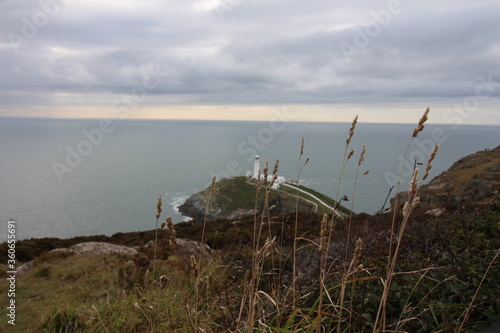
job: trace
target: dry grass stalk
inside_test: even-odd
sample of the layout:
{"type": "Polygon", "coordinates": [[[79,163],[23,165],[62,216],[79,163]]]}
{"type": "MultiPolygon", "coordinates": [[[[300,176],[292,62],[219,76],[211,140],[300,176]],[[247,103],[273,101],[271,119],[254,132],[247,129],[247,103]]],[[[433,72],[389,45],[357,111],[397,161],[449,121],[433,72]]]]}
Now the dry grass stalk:
{"type": "MultiPolygon", "coordinates": [[[[404,233],[413,209],[420,203],[420,199],[417,195],[420,188],[418,184],[418,178],[419,170],[418,168],[414,170],[413,176],[409,184],[409,187],[407,195],[408,197],[405,203],[402,211],[403,217],[397,239],[396,247],[392,255],[388,270],[388,273],[384,285],[384,289],[375,324],[380,323],[380,328],[386,327],[385,323],[387,302],[393,277],[395,273],[396,264],[404,233]]],[[[376,332],[377,326],[376,324],[374,327],[374,332],[376,332]]]]}
{"type": "MultiPolygon", "coordinates": [[[[207,221],[210,208],[210,203],[213,196],[218,192],[218,188],[216,188],[216,176],[213,176],[208,195],[205,214],[202,229],[199,253],[198,256],[199,257],[198,262],[193,254],[190,258],[191,262],[191,266],[195,277],[195,309],[197,310],[199,307],[200,291],[198,287],[199,285],[199,272],[202,267],[203,251],[203,247],[207,221]]],[[[194,321],[195,321],[195,327],[198,327],[199,318],[196,314],[194,321]]]]}
{"type": "Polygon", "coordinates": [[[135,291],[136,295],[139,300],[141,300],[142,303],[146,303],[147,302],[147,298],[143,296],[143,295],[139,288],[137,287],[136,286],[135,291]]]}
{"type": "Polygon", "coordinates": [[[277,179],[278,177],[279,161],[279,159],[277,159],[274,166],[273,171],[273,175],[271,183],[269,187],[272,188],[272,187],[277,179]]]}
{"type": "Polygon", "coordinates": [[[363,248],[363,242],[361,238],[358,238],[358,241],[357,239],[355,249],[354,251],[353,258],[350,264],[348,272],[354,272],[358,267],[360,263],[360,260],[363,248]]]}
{"type": "MultiPolygon", "coordinates": [[[[327,242],[326,251],[328,254],[333,232],[334,219],[336,214],[336,210],[343,198],[339,201],[339,195],[343,174],[347,165],[348,160],[352,157],[354,153],[354,149],[350,150],[349,155],[347,152],[349,148],[349,145],[354,134],[357,122],[358,122],[358,115],[356,115],[352,122],[346,141],[345,149],[344,150],[343,159],[337,185],[337,189],[335,199],[335,205],[333,210],[331,214],[331,224],[330,228],[327,242]]],[[[325,267],[327,267],[326,262],[325,263],[325,267]]],[[[327,260],[327,257],[324,258],[327,260]]],[[[346,196],[343,197],[347,198],[346,196]]]]}
{"type": "MultiPolygon", "coordinates": [[[[261,277],[263,253],[267,253],[266,250],[269,245],[269,239],[261,248],[260,246],[265,215],[268,216],[269,236],[271,236],[270,210],[269,203],[269,197],[271,193],[270,189],[276,180],[279,166],[279,160],[276,160],[273,170],[273,176],[271,182],[268,184],[267,180],[268,176],[268,159],[266,159],[262,178],[260,169],[258,170],[257,185],[255,195],[254,208],[256,213],[254,215],[254,227],[252,247],[252,271],[248,281],[248,288],[245,289],[240,308],[240,318],[247,300],[248,298],[248,311],[247,326],[250,330],[254,325],[256,321],[257,291],[261,277]],[[258,198],[261,187],[261,183],[265,185],[265,195],[264,204],[260,218],[260,224],[257,218],[258,204],[258,198]]],[[[272,259],[274,269],[274,256],[272,259]]]]}
{"type": "Polygon", "coordinates": [[[174,226],[174,225],[170,216],[169,215],[166,219],[165,223],[166,223],[168,231],[169,231],[170,235],[172,238],[176,238],[176,232],[174,226]]]}
{"type": "Polygon", "coordinates": [[[325,287],[326,271],[324,264],[326,264],[326,261],[324,257],[329,254],[325,253],[327,245],[328,216],[327,214],[323,214],[320,229],[320,240],[318,249],[319,255],[319,297],[318,314],[316,331],[319,332],[321,331],[322,314],[321,310],[323,306],[323,299],[325,287]]]}
{"type": "Polygon", "coordinates": [[[299,154],[300,158],[304,153],[304,143],[305,141],[304,134],[302,134],[301,140],[300,155],[299,154]]]}
{"type": "Polygon", "coordinates": [[[418,180],[419,168],[415,169],[411,180],[409,183],[408,195],[408,199],[407,200],[411,202],[412,199],[413,201],[413,197],[416,193],[417,189],[417,184],[418,180]]]}
{"type": "MultiPolygon", "coordinates": [[[[207,220],[210,208],[210,203],[213,195],[217,193],[218,189],[215,187],[216,181],[216,176],[213,176],[211,184],[209,190],[207,201],[205,214],[203,224],[201,239],[201,244],[205,243],[204,242],[205,233],[207,220]]],[[[199,260],[201,263],[202,251],[202,246],[200,246],[199,260]]]]}
{"type": "Polygon", "coordinates": [[[349,145],[355,130],[356,125],[358,120],[358,115],[356,115],[352,122],[347,139],[346,140],[346,145],[349,145]]]}
{"type": "Polygon", "coordinates": [[[161,215],[162,211],[162,199],[161,195],[160,195],[157,201],[157,208],[156,219],[159,219],[161,215]]]}
{"type": "Polygon", "coordinates": [[[308,157],[303,165],[302,162],[302,157],[304,153],[304,147],[305,139],[304,134],[302,134],[300,151],[298,165],[297,183],[296,198],[296,213],[294,227],[293,253],[292,286],[292,303],[293,309],[295,309],[297,300],[296,297],[296,290],[297,270],[296,266],[297,264],[297,260],[296,256],[297,252],[298,227],[299,202],[299,194],[300,182],[301,174],[305,166],[309,161],[308,157]]]}
{"type": "Polygon", "coordinates": [[[354,155],[355,149],[353,148],[352,147],[347,157],[347,161],[348,160],[354,155]]]}
{"type": "Polygon", "coordinates": [[[268,159],[265,160],[265,165],[263,171],[263,184],[266,185],[267,185],[268,171],[268,159]]]}
{"type": "Polygon", "coordinates": [[[155,235],[154,248],[153,270],[153,276],[155,276],[156,256],[157,252],[158,234],[158,221],[161,215],[162,211],[162,199],[161,195],[160,195],[157,201],[156,223],[155,235]]]}
{"type": "MultiPolygon", "coordinates": [[[[349,219],[348,226],[346,241],[346,247],[344,259],[347,262],[351,232],[352,222],[353,217],[354,205],[356,194],[357,185],[359,178],[359,169],[365,160],[366,148],[366,144],[364,144],[361,151],[358,161],[356,171],[355,177],[355,181],[353,186],[353,190],[351,204],[349,219]]],[[[369,170],[366,170],[362,175],[362,176],[368,174],[369,170]]],[[[346,201],[348,201],[347,197],[345,195],[346,201]]]]}
{"type": "Polygon", "coordinates": [[[412,139],[413,138],[417,137],[419,133],[423,130],[425,126],[424,124],[428,119],[428,115],[431,109],[427,108],[423,115],[420,119],[417,126],[414,130],[412,135],[412,139]]]}
{"type": "Polygon", "coordinates": [[[358,161],[358,166],[359,166],[364,162],[365,158],[366,148],[366,144],[364,144],[362,148],[362,150],[360,154],[360,157],[358,161]]]}
{"type": "MultiPolygon", "coordinates": [[[[375,320],[373,332],[378,332],[386,327],[386,313],[388,296],[394,272],[395,263],[401,240],[402,237],[397,238],[396,248],[393,254],[393,242],[395,235],[396,220],[399,212],[399,194],[404,162],[401,163],[397,182],[396,191],[393,207],[393,213],[389,243],[389,249],[387,259],[387,268],[386,279],[384,283],[384,289],[379,308],[375,320]]],[[[428,107],[422,116],[413,132],[404,154],[403,160],[406,161],[413,138],[417,137],[420,132],[424,129],[424,125],[428,118],[430,110],[428,107]]],[[[404,216],[399,235],[402,236],[404,230],[414,204],[418,204],[419,199],[415,200],[418,189],[412,189],[413,186],[409,189],[414,192],[415,197],[408,198],[408,202],[403,209],[404,216]]]]}
{"type": "Polygon", "coordinates": [[[339,306],[339,322],[337,326],[337,332],[340,333],[341,331],[342,314],[344,306],[345,295],[346,287],[346,283],[349,277],[354,274],[358,272],[362,267],[360,264],[360,259],[362,254],[363,246],[362,238],[358,238],[354,251],[352,260],[346,273],[342,276],[340,297],[339,306]]]}
{"type": "MultiPolygon", "coordinates": [[[[327,235],[328,218],[327,214],[323,214],[323,217],[321,222],[320,233],[320,242],[318,250],[320,256],[323,256],[325,249],[326,249],[327,235]]],[[[320,263],[321,265],[321,261],[320,259],[320,263]]]]}
{"type": "Polygon", "coordinates": [[[267,238],[265,242],[253,255],[252,275],[250,280],[248,292],[248,321],[247,319],[248,328],[251,330],[255,324],[257,314],[256,310],[258,297],[259,282],[262,274],[264,260],[273,254],[276,243],[276,237],[271,238],[273,239],[267,238]]]}
{"type": "Polygon", "coordinates": [[[440,146],[438,143],[431,154],[427,163],[426,170],[424,176],[422,177],[422,181],[424,181],[429,176],[431,168],[432,168],[432,162],[435,158],[438,150],[440,146]]]}
{"type": "MultiPolygon", "coordinates": [[[[347,195],[339,200],[340,186],[342,182],[342,178],[346,167],[349,160],[354,154],[354,149],[351,149],[348,154],[347,152],[356,128],[356,124],[358,123],[358,116],[356,115],[353,120],[347,136],[343,159],[342,160],[342,164],[337,185],[337,192],[335,196],[335,205],[331,214],[331,221],[325,248],[327,255],[324,256],[324,258],[320,258],[320,267],[324,267],[320,273],[320,299],[318,307],[318,314],[320,318],[322,313],[324,289],[325,289],[324,282],[326,279],[326,277],[329,273],[327,268],[328,260],[328,255],[332,239],[333,231],[335,224],[335,216],[337,213],[337,208],[341,201],[345,200],[348,201],[347,195]]],[[[316,332],[321,332],[321,320],[318,320],[318,323],[316,327],[316,332]]],[[[334,304],[327,292],[327,295],[332,305],[334,304]]]]}
{"type": "MultiPolygon", "coordinates": [[[[272,179],[266,192],[265,205],[266,213],[268,221],[268,234],[270,238],[272,234],[271,223],[271,218],[270,211],[274,209],[275,205],[269,207],[269,198],[271,194],[271,189],[275,183],[278,177],[279,164],[279,160],[278,158],[275,162],[273,169],[272,178],[272,179]]],[[[275,267],[275,262],[274,253],[272,256],[272,262],[273,272],[275,267]]]]}
{"type": "Polygon", "coordinates": [[[194,255],[191,255],[190,258],[190,262],[194,277],[197,278],[199,277],[199,268],[198,263],[194,255]]]}
{"type": "Polygon", "coordinates": [[[170,216],[169,216],[165,219],[167,220],[163,223],[167,225],[167,229],[169,233],[169,245],[171,250],[174,251],[175,251],[176,245],[176,231],[174,225],[170,216]]]}

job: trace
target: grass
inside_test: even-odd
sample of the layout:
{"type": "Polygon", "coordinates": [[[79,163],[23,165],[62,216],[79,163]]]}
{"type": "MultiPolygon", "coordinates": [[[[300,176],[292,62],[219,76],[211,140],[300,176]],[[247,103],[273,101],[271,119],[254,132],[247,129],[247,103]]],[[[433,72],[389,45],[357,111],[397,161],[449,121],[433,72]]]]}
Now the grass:
{"type": "MultiPolygon", "coordinates": [[[[15,331],[20,332],[27,332],[41,324],[42,317],[37,318],[28,314],[36,314],[47,310],[54,313],[58,310],[71,309],[75,311],[106,301],[112,295],[116,295],[121,290],[117,274],[118,268],[124,265],[123,259],[115,256],[67,256],[59,254],[41,256],[37,259],[34,268],[27,274],[16,279],[16,310],[17,316],[15,331]]],[[[5,332],[13,331],[14,327],[9,327],[3,319],[1,324],[5,332]]],[[[6,290],[5,278],[1,280],[0,285],[2,290],[6,290]]]]}
{"type": "MultiPolygon", "coordinates": [[[[452,332],[482,332],[500,318],[499,284],[500,212],[495,205],[489,210],[437,217],[417,216],[412,210],[418,203],[419,173],[415,172],[405,207],[392,213],[373,216],[362,214],[339,218],[335,215],[302,214],[298,211],[278,216],[259,214],[238,222],[220,221],[175,225],[175,231],[156,229],[149,232],[113,236],[111,240],[140,246],[155,238],[155,249],[141,249],[153,262],[135,261],[129,257],[106,255],[67,255],[59,253],[43,254],[37,258],[33,269],[17,279],[18,322],[15,328],[0,323],[0,331],[29,332],[452,332]],[[212,245],[211,255],[186,256],[170,245],[174,237],[188,237],[212,245]]],[[[230,210],[249,202],[270,210],[273,193],[266,184],[251,184],[243,176],[229,182],[219,180],[217,187],[232,186],[238,195],[222,199],[230,210]]],[[[19,242],[27,258],[53,245],[45,240],[19,242]]],[[[339,182],[352,154],[350,142],[355,130],[356,118],[349,131],[339,182]]],[[[416,137],[423,129],[428,110],[411,136],[416,137]]],[[[219,195],[212,185],[207,194],[207,208],[211,202],[210,197],[219,195]]],[[[7,290],[7,279],[0,279],[0,289],[7,290]]],[[[306,163],[299,159],[299,175],[306,163]]],[[[304,147],[303,138],[300,155],[302,159],[304,147]]],[[[75,241],[67,240],[65,246],[75,241]]]]}
{"type": "MultiPolygon", "coordinates": [[[[154,332],[192,332],[195,279],[188,259],[172,255],[156,264],[157,273],[168,277],[168,285],[144,290],[144,272],[153,266],[141,266],[130,263],[128,258],[109,255],[61,256],[45,255],[38,259],[33,270],[17,279],[18,291],[17,325],[14,329],[2,321],[0,331],[11,332],[64,332],[64,328],[79,326],[79,332],[149,332],[149,322],[142,313],[134,308],[135,301],[142,307],[153,304],[154,332]],[[148,302],[142,303],[137,297],[134,287],[140,287],[148,302]]],[[[478,287],[500,246],[499,211],[484,211],[462,215],[454,215],[442,218],[419,218],[408,227],[406,241],[400,253],[398,271],[393,280],[388,306],[388,327],[409,332],[457,332],[471,303],[473,310],[462,332],[484,332],[491,323],[500,318],[500,301],[498,295],[498,285],[500,281],[500,264],[494,261],[480,288],[478,287]]],[[[248,242],[235,247],[228,240],[212,254],[213,261],[206,261],[200,275],[203,287],[200,291],[199,326],[209,332],[234,331],[240,309],[240,301],[245,289],[244,279],[246,270],[251,268],[251,248],[248,242]]],[[[348,330],[347,325],[350,316],[352,332],[366,332],[372,330],[383,287],[378,278],[384,274],[386,244],[382,237],[364,237],[363,255],[360,262],[366,269],[346,281],[344,306],[351,309],[351,314],[345,313],[343,328],[348,330]]],[[[301,285],[298,306],[294,309],[280,302],[280,321],[274,306],[263,294],[259,294],[259,307],[267,313],[255,327],[257,331],[267,331],[262,324],[291,331],[313,331],[318,295],[314,290],[315,280],[312,273],[301,282],[309,281],[309,285],[301,285]]],[[[317,259],[314,245],[302,243],[298,258],[299,270],[310,266],[317,259]]],[[[323,311],[322,328],[327,331],[335,330],[338,320],[333,306],[326,302],[323,311]]],[[[336,301],[342,290],[338,271],[329,275],[325,281],[331,298],[336,301]]],[[[272,287],[268,282],[272,264],[269,257],[263,261],[260,289],[273,297],[272,287]]],[[[286,281],[290,281],[291,267],[287,252],[292,246],[289,240],[284,242],[280,257],[283,261],[281,276],[286,281]]],[[[320,218],[315,216],[299,234],[319,235],[320,218]]],[[[0,290],[6,290],[6,281],[3,277],[0,281],[0,290]]],[[[382,221],[385,227],[390,226],[390,220],[382,221]]],[[[299,220],[305,220],[306,216],[299,216],[299,220]]]]}

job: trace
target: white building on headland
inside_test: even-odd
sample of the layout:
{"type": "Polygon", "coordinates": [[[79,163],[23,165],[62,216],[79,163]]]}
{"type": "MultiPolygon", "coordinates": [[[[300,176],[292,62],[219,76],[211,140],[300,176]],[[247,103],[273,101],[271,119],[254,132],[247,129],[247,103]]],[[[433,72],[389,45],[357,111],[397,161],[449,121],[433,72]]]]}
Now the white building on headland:
{"type": "MultiPolygon", "coordinates": [[[[253,177],[251,178],[257,179],[259,175],[260,165],[260,159],[258,155],[256,155],[254,159],[254,166],[253,177]]],[[[274,189],[278,189],[281,184],[285,182],[285,177],[279,176],[278,176],[274,183],[272,187],[274,189]]],[[[273,175],[268,175],[267,178],[267,182],[271,182],[273,178],[273,175]]],[[[265,175],[261,174],[261,180],[263,180],[264,176],[265,175]]]]}
{"type": "Polygon", "coordinates": [[[260,165],[260,160],[258,155],[256,155],[254,159],[254,165],[253,178],[256,179],[257,179],[259,173],[260,165]]]}

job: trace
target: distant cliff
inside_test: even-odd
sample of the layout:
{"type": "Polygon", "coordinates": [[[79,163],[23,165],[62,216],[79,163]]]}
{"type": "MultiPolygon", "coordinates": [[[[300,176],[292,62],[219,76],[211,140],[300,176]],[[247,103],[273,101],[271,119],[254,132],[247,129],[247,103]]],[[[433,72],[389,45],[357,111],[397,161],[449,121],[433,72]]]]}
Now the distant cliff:
{"type": "MultiPolygon", "coordinates": [[[[189,197],[184,204],[178,207],[181,213],[196,220],[203,220],[206,216],[209,221],[221,219],[230,219],[235,220],[262,213],[264,207],[265,191],[263,185],[257,197],[257,205],[255,204],[256,198],[256,181],[245,177],[235,177],[220,180],[215,185],[216,193],[210,194],[211,190],[208,188],[189,197]],[[207,204],[210,197],[210,203],[207,204]]],[[[269,200],[270,212],[271,215],[277,215],[293,213],[296,209],[297,199],[296,195],[291,191],[272,190],[269,200]]],[[[304,213],[310,213],[321,212],[321,205],[317,203],[312,199],[299,198],[299,212],[304,213]]]]}
{"type": "MultiPolygon", "coordinates": [[[[490,150],[483,150],[462,158],[454,163],[449,169],[433,179],[427,184],[422,186],[419,193],[421,201],[418,211],[432,215],[439,215],[447,211],[458,211],[465,208],[479,208],[500,203],[500,146],[490,150]]],[[[398,202],[403,204],[406,200],[406,192],[402,192],[399,197],[398,202]]]]}

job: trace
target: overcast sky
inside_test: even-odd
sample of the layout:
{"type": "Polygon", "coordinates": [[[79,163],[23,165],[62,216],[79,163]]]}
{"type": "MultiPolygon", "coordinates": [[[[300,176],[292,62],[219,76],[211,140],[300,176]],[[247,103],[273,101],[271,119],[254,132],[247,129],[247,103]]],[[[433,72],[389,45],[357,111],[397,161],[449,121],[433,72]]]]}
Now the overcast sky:
{"type": "Polygon", "coordinates": [[[357,113],[364,122],[416,122],[427,106],[431,108],[430,121],[434,123],[471,124],[500,124],[500,10],[500,0],[434,0],[346,1],[322,0],[309,1],[287,0],[105,0],[0,0],[0,116],[157,118],[266,120],[279,110],[285,110],[295,121],[350,121],[357,113]]]}

